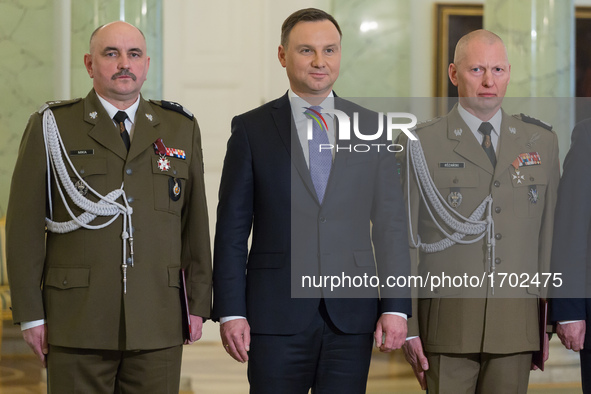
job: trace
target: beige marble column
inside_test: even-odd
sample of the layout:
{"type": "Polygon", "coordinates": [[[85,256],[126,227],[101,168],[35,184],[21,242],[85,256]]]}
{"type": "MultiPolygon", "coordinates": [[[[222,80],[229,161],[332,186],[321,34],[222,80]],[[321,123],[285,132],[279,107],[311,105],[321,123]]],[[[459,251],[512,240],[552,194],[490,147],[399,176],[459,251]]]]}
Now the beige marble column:
{"type": "Polygon", "coordinates": [[[410,62],[412,37],[411,12],[412,6],[409,0],[339,0],[333,2],[332,14],[339,23],[343,33],[343,48],[340,74],[335,89],[339,95],[349,97],[407,97],[411,95],[411,66],[410,62]]]}
{"type": "Polygon", "coordinates": [[[554,100],[545,100],[536,98],[574,97],[574,0],[486,0],[484,6],[484,27],[496,33],[505,41],[511,66],[511,79],[506,96],[523,98],[522,105],[518,105],[520,111],[552,124],[558,136],[560,147],[560,158],[563,160],[570,145],[570,133],[574,125],[574,108],[573,101],[568,99],[554,100]]]}
{"type": "Polygon", "coordinates": [[[484,27],[502,37],[507,47],[509,58],[512,65],[510,86],[507,93],[514,97],[572,97],[574,93],[574,9],[573,0],[486,0],[484,7],[484,27]]]}
{"type": "Polygon", "coordinates": [[[54,41],[56,35],[54,23],[55,2],[47,0],[28,1],[15,0],[13,1],[0,1],[0,67],[0,84],[1,88],[0,101],[0,218],[6,213],[10,183],[21,137],[30,114],[45,101],[54,99],[54,41]]]}

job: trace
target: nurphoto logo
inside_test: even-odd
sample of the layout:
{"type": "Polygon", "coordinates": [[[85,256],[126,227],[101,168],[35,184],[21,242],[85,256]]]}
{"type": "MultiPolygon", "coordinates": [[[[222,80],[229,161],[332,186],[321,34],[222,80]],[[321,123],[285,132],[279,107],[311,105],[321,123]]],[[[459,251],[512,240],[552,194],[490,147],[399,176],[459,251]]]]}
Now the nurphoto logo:
{"type": "MultiPolygon", "coordinates": [[[[391,143],[392,144],[377,143],[347,144],[351,139],[351,118],[345,112],[334,109],[323,109],[319,111],[312,108],[306,108],[309,112],[306,113],[307,117],[307,136],[308,140],[312,140],[313,136],[313,125],[315,121],[322,130],[327,130],[328,126],[326,121],[322,114],[334,115],[338,122],[339,127],[338,142],[334,144],[320,144],[319,151],[336,149],[337,152],[341,150],[359,152],[367,152],[374,148],[379,152],[381,149],[385,149],[389,152],[400,152],[404,149],[403,145],[391,143]]],[[[417,124],[417,120],[416,116],[410,113],[398,112],[388,112],[385,117],[383,112],[378,113],[378,129],[376,132],[364,133],[360,130],[359,123],[359,112],[353,112],[353,132],[356,137],[363,141],[377,141],[382,137],[384,130],[384,117],[386,120],[386,134],[387,141],[392,141],[394,130],[400,130],[411,140],[417,139],[410,130],[417,124]],[[396,119],[403,119],[410,120],[410,122],[402,123],[395,122],[396,119]]]]}

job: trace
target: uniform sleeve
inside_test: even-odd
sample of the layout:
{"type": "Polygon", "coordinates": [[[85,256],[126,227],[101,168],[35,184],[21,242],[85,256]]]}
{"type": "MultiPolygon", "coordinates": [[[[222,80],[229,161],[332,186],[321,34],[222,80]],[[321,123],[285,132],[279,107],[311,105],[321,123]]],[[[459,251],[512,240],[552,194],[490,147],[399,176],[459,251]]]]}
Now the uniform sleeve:
{"type": "Polygon", "coordinates": [[[190,170],[187,202],[182,213],[182,267],[187,271],[187,293],[189,300],[189,309],[191,314],[204,317],[210,317],[212,297],[212,276],[211,251],[208,216],[204,180],[203,156],[200,131],[197,121],[193,118],[193,143],[190,170]]]}
{"type": "Polygon", "coordinates": [[[45,319],[42,295],[42,288],[45,259],[45,222],[47,202],[46,167],[46,156],[42,130],[42,118],[38,113],[34,113],[30,118],[21,142],[11,184],[7,214],[6,228],[7,246],[7,267],[12,301],[13,319],[15,323],[45,319]]]}
{"type": "MultiPolygon", "coordinates": [[[[400,152],[396,154],[397,163],[397,167],[400,172],[400,180],[402,187],[402,192],[404,201],[405,213],[408,226],[408,237],[409,241],[406,246],[409,250],[411,269],[411,275],[418,275],[418,250],[414,248],[412,240],[417,241],[418,233],[418,214],[420,198],[418,189],[411,164],[407,165],[409,142],[409,138],[402,132],[395,142],[401,145],[405,148],[400,152]]],[[[419,336],[418,310],[417,300],[418,294],[418,289],[411,289],[412,303],[412,315],[408,320],[408,336],[419,336]]]]}

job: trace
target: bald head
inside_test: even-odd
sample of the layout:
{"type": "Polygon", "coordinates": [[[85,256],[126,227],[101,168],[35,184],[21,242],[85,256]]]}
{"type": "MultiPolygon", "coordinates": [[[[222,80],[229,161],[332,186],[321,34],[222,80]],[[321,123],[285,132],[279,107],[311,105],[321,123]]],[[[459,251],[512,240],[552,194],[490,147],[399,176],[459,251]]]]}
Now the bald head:
{"type": "Polygon", "coordinates": [[[505,51],[505,55],[507,58],[506,48],[502,40],[499,36],[494,33],[484,29],[480,29],[471,32],[461,37],[456,46],[454,56],[454,62],[457,66],[465,58],[469,47],[471,42],[477,41],[482,44],[490,46],[497,44],[502,45],[505,51]]]}
{"type": "Polygon", "coordinates": [[[89,52],[92,53],[95,45],[95,39],[98,34],[103,30],[108,30],[112,28],[120,28],[126,30],[130,29],[135,30],[140,33],[141,36],[145,44],[145,37],[142,31],[138,28],[126,22],[122,21],[116,21],[102,25],[95,29],[91,35],[89,45],[89,52]]]}

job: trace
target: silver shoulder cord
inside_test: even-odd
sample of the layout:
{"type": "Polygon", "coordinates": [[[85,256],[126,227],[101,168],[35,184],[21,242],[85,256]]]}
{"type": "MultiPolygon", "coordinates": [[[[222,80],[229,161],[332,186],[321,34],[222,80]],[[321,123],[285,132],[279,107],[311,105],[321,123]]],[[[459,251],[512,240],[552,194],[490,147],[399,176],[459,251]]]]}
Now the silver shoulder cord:
{"type": "Polygon", "coordinates": [[[50,217],[45,220],[48,231],[56,233],[66,233],[76,230],[81,227],[93,230],[105,228],[114,222],[119,216],[123,214],[123,229],[122,233],[123,245],[123,261],[122,265],[124,294],[126,293],[127,271],[126,257],[127,253],[127,243],[129,242],[131,262],[131,267],[134,267],[134,258],[132,228],[132,207],[128,204],[122,183],[121,188],[112,191],[104,197],[92,188],[85,180],[80,177],[70,159],[58,129],[54,115],[50,109],[46,109],[43,114],[43,133],[45,145],[47,165],[47,189],[49,204],[50,217]],[[65,222],[53,222],[53,209],[51,193],[51,174],[48,168],[51,168],[55,179],[56,187],[61,197],[63,203],[72,220],[65,222]],[[83,196],[76,188],[71,180],[64,162],[64,157],[79,181],[93,194],[98,198],[99,202],[94,202],[83,196]],[[66,199],[62,186],[74,204],[85,211],[80,216],[76,217],[66,199]],[[105,223],[98,225],[89,225],[97,216],[113,217],[105,223]],[[121,197],[124,204],[114,201],[121,197]]]}
{"type": "Polygon", "coordinates": [[[415,241],[412,225],[412,219],[410,197],[410,187],[407,187],[408,218],[411,243],[414,248],[418,248],[425,253],[433,253],[445,250],[455,244],[470,244],[478,242],[486,236],[487,248],[487,261],[492,274],[495,269],[495,252],[494,221],[492,215],[493,200],[491,195],[487,196],[467,219],[451,207],[436,187],[430,174],[421,144],[417,134],[413,132],[417,140],[407,140],[406,172],[407,183],[410,179],[410,162],[412,162],[414,172],[421,198],[433,222],[444,236],[440,241],[429,244],[422,243],[418,234],[415,241]],[[432,211],[431,206],[437,215],[454,233],[450,234],[442,227],[432,211]],[[477,237],[469,240],[462,240],[469,235],[477,237]],[[485,213],[486,217],[481,219],[485,213]]]}

